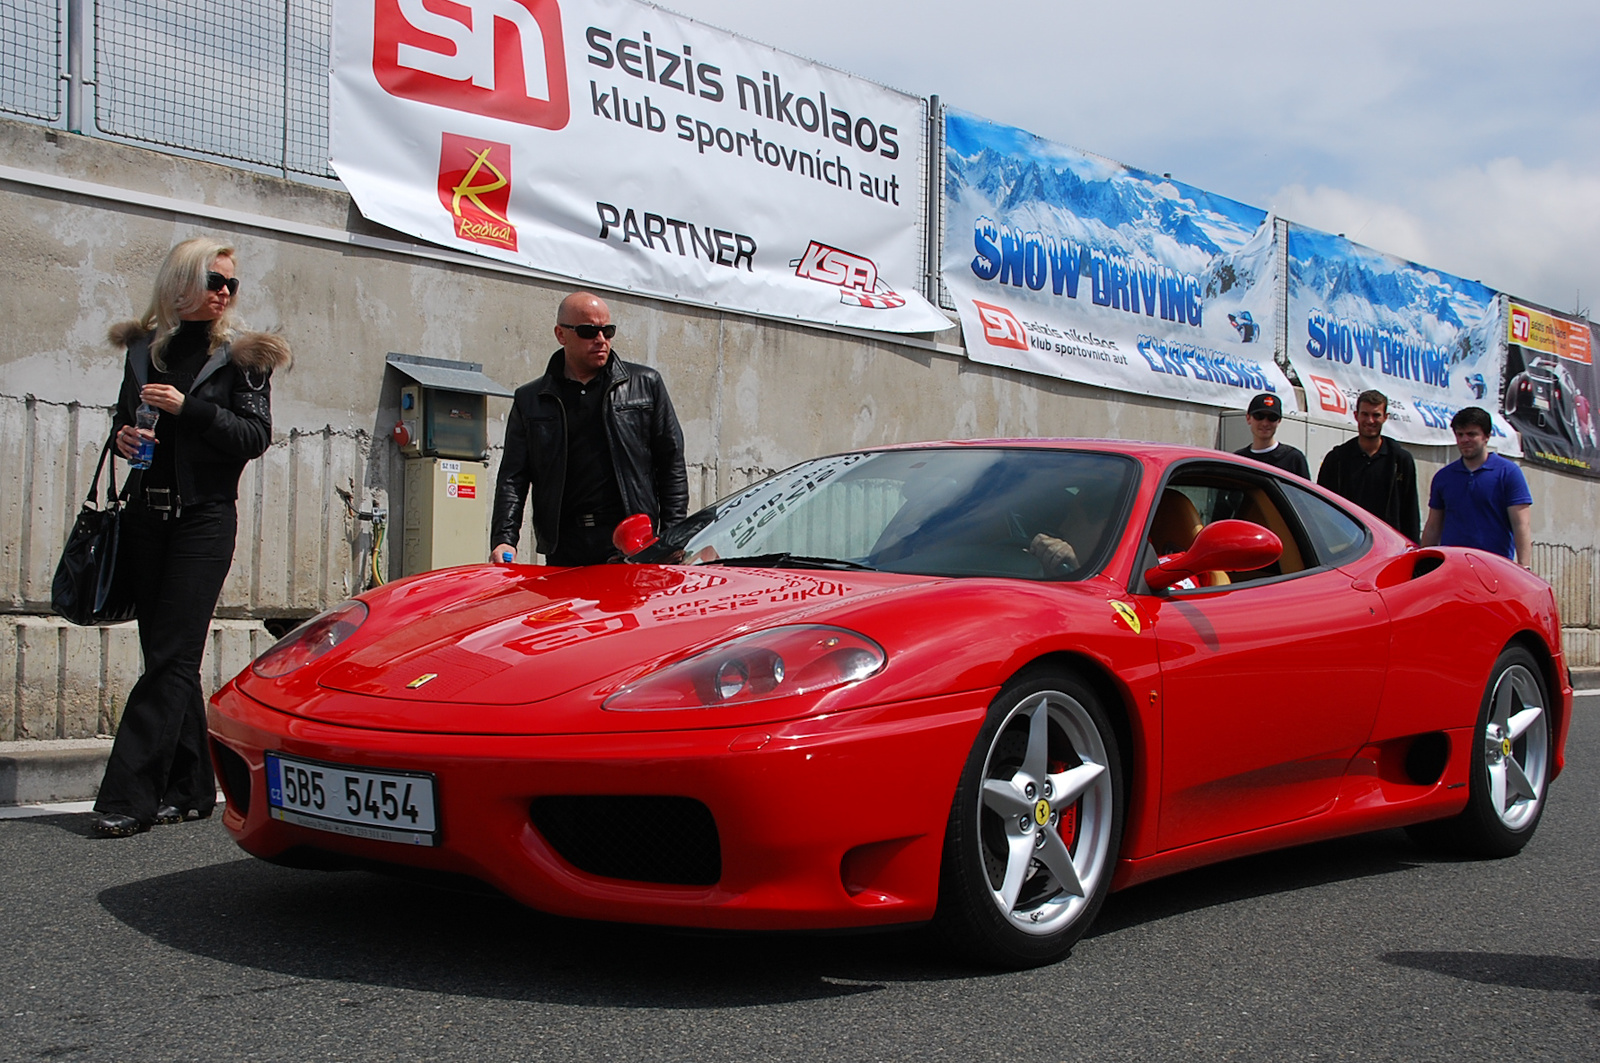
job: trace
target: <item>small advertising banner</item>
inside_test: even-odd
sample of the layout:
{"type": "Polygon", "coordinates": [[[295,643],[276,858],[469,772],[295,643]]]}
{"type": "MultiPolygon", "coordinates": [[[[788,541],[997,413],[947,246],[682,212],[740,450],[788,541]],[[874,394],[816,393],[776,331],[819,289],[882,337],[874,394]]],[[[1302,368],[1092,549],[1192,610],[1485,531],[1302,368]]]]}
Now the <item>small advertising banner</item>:
{"type": "Polygon", "coordinates": [[[1289,409],[1298,408],[1292,389],[1273,357],[1275,266],[1272,220],[1263,211],[1158,175],[1145,173],[964,112],[948,111],[945,122],[945,238],[941,276],[961,316],[968,356],[974,360],[1125,391],[1242,410],[1256,392],[1275,392],[1289,409]]]}
{"type": "Polygon", "coordinates": [[[1594,402],[1600,398],[1600,375],[1594,363],[1595,327],[1587,320],[1561,314],[1530,303],[1511,300],[1508,307],[1505,385],[1501,395],[1501,411],[1520,436],[1525,459],[1600,478],[1600,452],[1594,418],[1594,402]]]}
{"type": "Polygon", "coordinates": [[[341,0],[335,6],[331,85],[332,165],[367,218],[434,243],[609,287],[752,313],[892,332],[929,332],[951,327],[948,319],[917,294],[923,269],[926,125],[923,101],[631,0],[341,0]]]}
{"type": "Polygon", "coordinates": [[[1288,357],[1304,388],[1310,415],[1351,426],[1358,394],[1377,389],[1389,399],[1386,433],[1405,443],[1454,445],[1450,421],[1463,406],[1478,406],[1492,414],[1495,450],[1508,455],[1519,455],[1517,436],[1500,411],[1502,360],[1500,299],[1489,287],[1361,246],[1345,238],[1290,224],[1287,245],[1288,357]]]}

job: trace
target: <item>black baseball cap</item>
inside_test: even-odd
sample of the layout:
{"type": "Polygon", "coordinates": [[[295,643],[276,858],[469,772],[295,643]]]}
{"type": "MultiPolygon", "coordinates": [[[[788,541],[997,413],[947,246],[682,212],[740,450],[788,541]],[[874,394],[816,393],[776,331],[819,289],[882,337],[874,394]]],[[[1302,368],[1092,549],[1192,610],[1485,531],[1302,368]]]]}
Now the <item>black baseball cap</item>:
{"type": "Polygon", "coordinates": [[[1252,398],[1247,408],[1247,415],[1252,416],[1259,414],[1271,414],[1281,418],[1283,413],[1281,400],[1276,395],[1269,393],[1259,393],[1252,398]]]}

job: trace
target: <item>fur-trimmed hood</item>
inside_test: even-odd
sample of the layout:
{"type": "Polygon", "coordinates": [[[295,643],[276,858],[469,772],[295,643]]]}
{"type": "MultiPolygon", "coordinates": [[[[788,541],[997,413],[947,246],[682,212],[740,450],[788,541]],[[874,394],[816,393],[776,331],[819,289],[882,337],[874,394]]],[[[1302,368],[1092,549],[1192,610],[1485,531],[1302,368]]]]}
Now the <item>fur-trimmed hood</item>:
{"type": "MultiPolygon", "coordinates": [[[[292,349],[280,333],[245,331],[236,334],[229,345],[229,360],[241,370],[257,373],[284,370],[293,366],[292,349]]],[[[138,341],[151,337],[154,333],[139,321],[131,320],[112,325],[107,337],[114,346],[126,348],[138,341]]]]}

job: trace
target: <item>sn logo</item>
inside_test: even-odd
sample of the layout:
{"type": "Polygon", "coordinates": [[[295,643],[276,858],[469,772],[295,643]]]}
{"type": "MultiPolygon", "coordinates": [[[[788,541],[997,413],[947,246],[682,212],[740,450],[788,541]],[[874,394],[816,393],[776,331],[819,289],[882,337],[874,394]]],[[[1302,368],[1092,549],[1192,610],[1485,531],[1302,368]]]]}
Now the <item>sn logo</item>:
{"type": "Polygon", "coordinates": [[[1346,398],[1335,382],[1329,379],[1311,375],[1310,377],[1323,410],[1339,414],[1344,414],[1349,412],[1346,398]]]}
{"type": "Polygon", "coordinates": [[[373,68],[377,81],[393,96],[548,129],[563,129],[571,116],[558,0],[375,0],[373,68]]]}
{"type": "Polygon", "coordinates": [[[1009,309],[974,300],[974,305],[984,326],[984,336],[989,345],[1022,350],[1028,350],[1027,333],[1019,321],[1009,309]]]}
{"type": "Polygon", "coordinates": [[[1513,338],[1519,342],[1525,343],[1530,339],[1531,331],[1531,320],[1529,315],[1521,311],[1513,310],[1511,317],[1513,338]]]}

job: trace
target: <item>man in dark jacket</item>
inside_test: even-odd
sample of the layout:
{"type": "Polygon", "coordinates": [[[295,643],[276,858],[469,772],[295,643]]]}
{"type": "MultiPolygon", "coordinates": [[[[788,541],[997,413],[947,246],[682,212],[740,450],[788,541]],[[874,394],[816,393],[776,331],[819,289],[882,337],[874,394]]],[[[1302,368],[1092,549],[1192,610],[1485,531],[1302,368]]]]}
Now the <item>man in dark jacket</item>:
{"type": "Polygon", "coordinates": [[[491,533],[493,560],[512,561],[519,539],[525,501],[531,490],[536,546],[550,564],[563,566],[602,563],[612,554],[611,533],[623,516],[648,513],[658,532],[686,517],[688,495],[682,434],[663,381],[655,369],[616,358],[609,343],[616,330],[604,301],[581,291],[567,296],[560,305],[554,332],[562,348],[553,354],[544,375],[516,390],[506,430],[504,451],[497,479],[491,533]]]}
{"type": "Polygon", "coordinates": [[[1356,411],[1358,436],[1332,449],[1319,467],[1317,482],[1385,521],[1413,541],[1418,541],[1420,533],[1419,499],[1414,458],[1405,448],[1381,433],[1387,418],[1387,397],[1378,390],[1369,390],[1358,396],[1356,411]]]}

